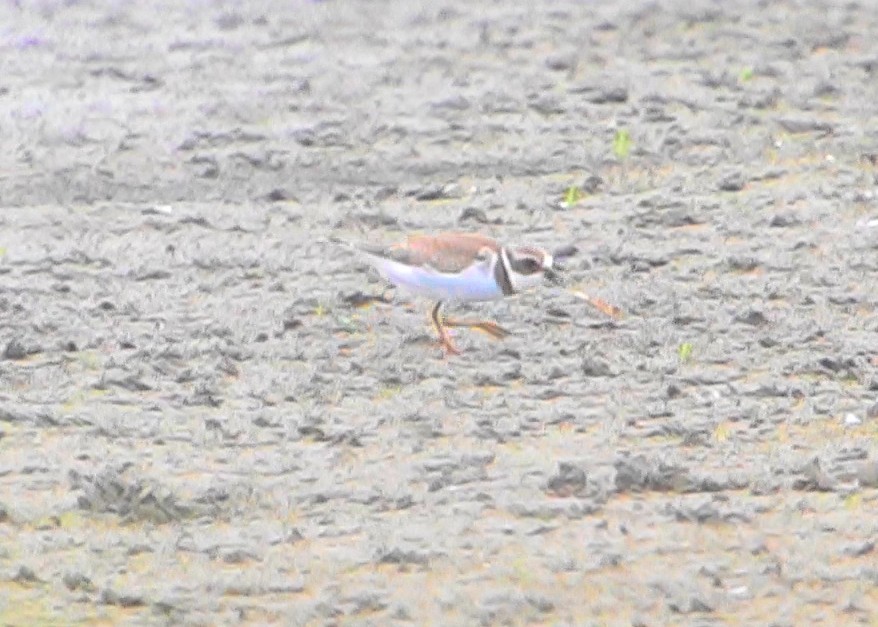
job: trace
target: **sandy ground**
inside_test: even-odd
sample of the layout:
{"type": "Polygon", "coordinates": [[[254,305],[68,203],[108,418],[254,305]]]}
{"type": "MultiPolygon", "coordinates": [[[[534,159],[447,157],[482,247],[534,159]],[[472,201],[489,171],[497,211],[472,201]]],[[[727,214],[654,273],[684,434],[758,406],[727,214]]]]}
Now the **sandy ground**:
{"type": "Polygon", "coordinates": [[[483,624],[875,624],[878,616],[878,151],[878,11],[872,1],[687,2],[377,2],[107,2],[6,0],[0,11],[0,624],[483,624]],[[345,249],[326,244],[327,236],[390,243],[407,232],[478,229],[508,242],[579,249],[567,265],[568,284],[451,312],[494,319],[514,332],[504,342],[459,330],[460,357],[445,360],[432,339],[426,302],[352,303],[386,288],[345,249]],[[579,290],[619,306],[625,316],[613,320],[571,294],[579,290]]]}

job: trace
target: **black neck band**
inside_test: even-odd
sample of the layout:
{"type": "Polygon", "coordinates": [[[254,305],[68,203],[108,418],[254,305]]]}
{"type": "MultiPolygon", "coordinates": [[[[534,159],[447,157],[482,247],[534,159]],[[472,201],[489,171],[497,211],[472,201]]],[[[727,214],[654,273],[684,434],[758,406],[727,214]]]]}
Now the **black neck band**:
{"type": "Polygon", "coordinates": [[[496,281],[501,288],[504,296],[508,296],[514,294],[514,290],[509,277],[509,273],[505,259],[506,257],[505,250],[501,248],[498,253],[494,269],[494,277],[496,281]]]}

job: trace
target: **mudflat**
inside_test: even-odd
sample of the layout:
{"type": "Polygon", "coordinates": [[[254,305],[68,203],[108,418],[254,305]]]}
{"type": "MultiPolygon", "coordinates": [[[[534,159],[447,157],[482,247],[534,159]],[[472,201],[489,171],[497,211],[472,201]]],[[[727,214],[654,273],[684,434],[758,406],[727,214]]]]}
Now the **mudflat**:
{"type": "Polygon", "coordinates": [[[104,2],[43,0],[0,4],[0,624],[6,624],[571,624],[874,624],[878,609],[878,14],[871,2],[664,2],[104,2]],[[429,303],[396,297],[353,255],[327,238],[390,243],[411,232],[480,231],[507,242],[577,250],[566,263],[566,283],[497,302],[449,308],[451,313],[493,319],[513,332],[503,341],[458,329],[461,356],[444,358],[428,324],[429,303]],[[582,295],[612,303],[621,317],[591,306],[582,295]]]}

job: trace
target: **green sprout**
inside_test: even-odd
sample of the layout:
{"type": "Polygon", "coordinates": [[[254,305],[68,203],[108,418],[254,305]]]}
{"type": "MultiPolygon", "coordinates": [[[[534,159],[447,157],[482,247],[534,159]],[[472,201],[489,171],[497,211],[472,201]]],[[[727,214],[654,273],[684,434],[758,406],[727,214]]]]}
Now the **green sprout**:
{"type": "Polygon", "coordinates": [[[403,388],[400,386],[385,386],[380,388],[377,395],[379,399],[384,400],[388,400],[401,393],[403,388]]]}
{"type": "Polygon", "coordinates": [[[690,342],[685,342],[680,345],[678,349],[678,354],[680,362],[683,363],[690,361],[693,350],[693,346],[690,342]]]}
{"type": "Polygon", "coordinates": [[[854,510],[859,509],[862,504],[862,496],[857,493],[853,493],[844,498],[844,507],[848,510],[854,510]]]}
{"type": "Polygon", "coordinates": [[[613,142],[613,153],[620,159],[625,159],[628,155],[631,149],[631,139],[629,131],[626,129],[620,129],[615,134],[613,142]]]}
{"type": "Polygon", "coordinates": [[[563,200],[563,204],[568,207],[572,206],[576,204],[584,198],[584,194],[580,188],[571,185],[565,191],[563,200]]]}
{"type": "Polygon", "coordinates": [[[743,68],[739,74],[739,80],[742,82],[746,82],[752,79],[754,75],[754,71],[752,67],[748,66],[748,67],[743,68]]]}

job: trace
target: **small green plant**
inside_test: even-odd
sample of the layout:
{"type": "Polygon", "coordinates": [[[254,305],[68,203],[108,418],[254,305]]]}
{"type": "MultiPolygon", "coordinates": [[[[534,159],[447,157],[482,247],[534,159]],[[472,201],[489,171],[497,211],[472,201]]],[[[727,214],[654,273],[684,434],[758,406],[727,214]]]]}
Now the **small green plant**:
{"type": "Polygon", "coordinates": [[[377,397],[382,400],[388,400],[394,397],[402,392],[402,386],[386,386],[379,389],[377,397]]]}
{"type": "Polygon", "coordinates": [[[742,69],[739,74],[739,78],[740,82],[746,82],[752,79],[754,75],[754,71],[752,67],[749,66],[742,69]]]}
{"type": "Polygon", "coordinates": [[[856,510],[860,508],[862,504],[862,498],[861,494],[857,493],[853,493],[844,498],[844,507],[849,511],[856,510]]]}
{"type": "Polygon", "coordinates": [[[685,363],[690,362],[693,350],[693,346],[690,342],[685,342],[680,345],[678,349],[678,356],[681,363],[685,363]]]}
{"type": "Polygon", "coordinates": [[[625,159],[630,152],[632,143],[629,131],[626,129],[618,129],[614,137],[613,144],[613,153],[620,159],[625,159]]]}
{"type": "Polygon", "coordinates": [[[562,203],[567,207],[573,206],[579,202],[584,198],[584,194],[580,188],[571,185],[566,189],[562,203]]]}
{"type": "Polygon", "coordinates": [[[348,316],[340,315],[336,315],[334,318],[339,328],[343,331],[347,333],[355,333],[357,330],[357,326],[352,318],[348,316]]]}

